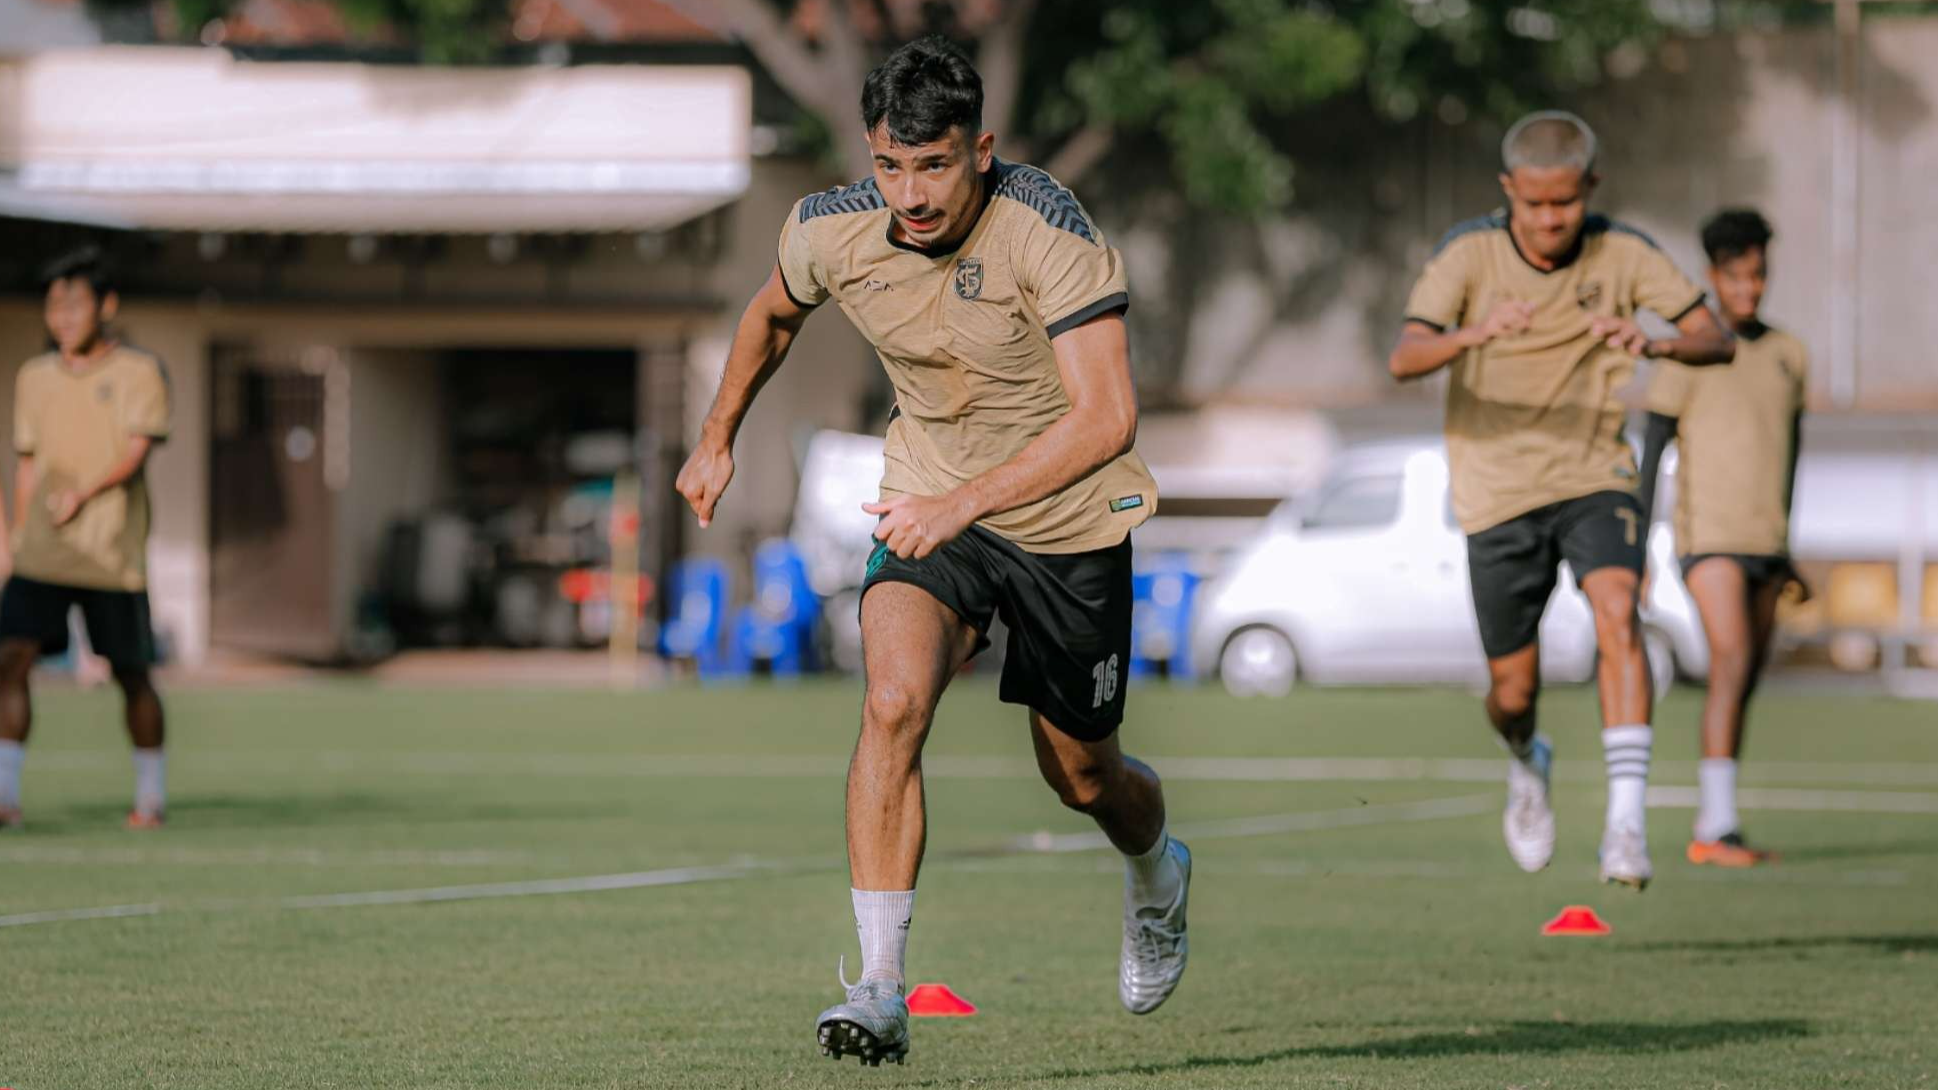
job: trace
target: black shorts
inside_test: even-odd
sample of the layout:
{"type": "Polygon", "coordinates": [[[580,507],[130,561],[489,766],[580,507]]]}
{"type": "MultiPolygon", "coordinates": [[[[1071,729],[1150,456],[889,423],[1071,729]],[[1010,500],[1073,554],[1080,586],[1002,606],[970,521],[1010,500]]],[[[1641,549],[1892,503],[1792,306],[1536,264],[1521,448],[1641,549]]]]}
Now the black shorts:
{"type": "Polygon", "coordinates": [[[1798,578],[1790,557],[1770,554],[1704,553],[1678,557],[1678,563],[1685,582],[1690,572],[1695,565],[1712,557],[1723,557],[1735,562],[1742,571],[1748,584],[1753,588],[1773,582],[1785,583],[1798,578]]]}
{"type": "Polygon", "coordinates": [[[1131,645],[1132,591],[1132,549],[1128,538],[1114,547],[1074,554],[1032,554],[988,530],[974,526],[924,559],[900,559],[879,542],[869,560],[862,591],[884,582],[908,583],[929,593],[975,629],[981,651],[993,616],[1000,616],[1009,632],[999,699],[1036,710],[1064,733],[1083,741],[1101,741],[1114,733],[1123,718],[1131,645]]]}
{"type": "Polygon", "coordinates": [[[63,653],[69,645],[69,615],[71,607],[79,605],[93,652],[105,659],[117,670],[141,669],[155,664],[156,652],[146,591],[107,590],[44,582],[16,575],[9,579],[0,595],[0,640],[25,640],[37,643],[43,656],[63,653]]]}
{"type": "Polygon", "coordinates": [[[1547,505],[1467,537],[1470,583],[1484,652],[1491,660],[1526,648],[1538,639],[1540,621],[1557,582],[1559,562],[1567,561],[1576,581],[1601,568],[1619,567],[1641,575],[1645,556],[1645,537],[1639,500],[1628,492],[1604,491],[1547,505]]]}

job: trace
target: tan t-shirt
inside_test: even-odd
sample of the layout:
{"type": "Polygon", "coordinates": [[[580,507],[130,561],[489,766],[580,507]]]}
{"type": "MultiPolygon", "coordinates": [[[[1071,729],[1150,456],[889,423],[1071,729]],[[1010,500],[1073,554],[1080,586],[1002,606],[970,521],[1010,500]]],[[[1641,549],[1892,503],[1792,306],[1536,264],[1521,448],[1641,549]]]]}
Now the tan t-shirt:
{"type": "Polygon", "coordinates": [[[1466,352],[1451,365],[1445,422],[1456,514],[1465,533],[1473,534],[1545,505],[1606,490],[1633,491],[1638,481],[1633,454],[1622,435],[1625,412],[1616,394],[1633,376],[1635,360],[1589,335],[1595,316],[1628,316],[1645,307],[1674,322],[1703,302],[1705,296],[1644,234],[1598,215],[1587,218],[1575,257],[1547,273],[1524,260],[1509,231],[1507,216],[1500,212],[1457,225],[1441,243],[1409,297],[1405,317],[1443,330],[1479,322],[1499,300],[1518,299],[1536,306],[1531,329],[1466,352]]]}
{"type": "Polygon", "coordinates": [[[1715,553],[1787,555],[1796,420],[1803,407],[1807,388],[1808,352],[1795,336],[1764,326],[1755,336],[1740,332],[1734,362],[1725,366],[1689,367],[1670,361],[1658,361],[1646,397],[1651,412],[1678,418],[1677,502],[1674,525],[1678,553],[1685,556],[1715,553]]]}
{"type": "Polygon", "coordinates": [[[166,439],[169,427],[169,389],[161,362],[154,355],[119,345],[94,364],[76,371],[51,352],[23,364],[16,381],[14,439],[16,452],[32,456],[37,479],[23,525],[14,528],[15,572],[33,580],[88,588],[133,591],[146,589],[146,546],[150,517],[144,470],[89,500],[67,524],[56,527],[47,501],[60,491],[87,487],[100,480],[125,456],[132,436],[166,439]]]}
{"type": "MultiPolygon", "coordinates": [[[[1096,316],[1126,309],[1128,297],[1123,263],[1071,193],[1038,168],[997,161],[986,181],[989,200],[973,230],[956,250],[923,252],[891,237],[891,216],[872,179],[809,196],[797,203],[780,233],[779,264],[788,293],[797,304],[813,307],[832,297],[875,348],[895,390],[898,411],[888,427],[882,494],[942,495],[1013,457],[1070,409],[1051,345],[1052,338],[1096,316]]],[[[1155,511],[1155,483],[1141,459],[1130,451],[1050,497],[982,520],[981,525],[1033,553],[1072,553],[1114,546],[1155,511]]]]}

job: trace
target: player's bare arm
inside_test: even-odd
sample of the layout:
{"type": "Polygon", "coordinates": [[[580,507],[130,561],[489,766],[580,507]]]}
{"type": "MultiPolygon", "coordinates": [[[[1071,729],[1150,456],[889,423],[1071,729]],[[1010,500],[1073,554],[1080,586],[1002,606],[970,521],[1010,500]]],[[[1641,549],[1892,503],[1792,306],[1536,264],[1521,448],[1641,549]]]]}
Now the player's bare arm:
{"type": "Polygon", "coordinates": [[[1403,325],[1399,340],[1389,359],[1389,369],[1395,378],[1402,381],[1427,375],[1445,366],[1470,349],[1484,345],[1500,337],[1517,335],[1526,331],[1531,324],[1534,311],[1533,305],[1524,301],[1509,299],[1496,303],[1479,323],[1443,331],[1419,320],[1409,320],[1403,325]]]}
{"type": "Polygon", "coordinates": [[[30,454],[20,454],[17,460],[14,501],[13,508],[13,526],[24,526],[27,519],[33,494],[38,485],[37,471],[34,456],[30,454]]]}
{"type": "Polygon", "coordinates": [[[1697,306],[1676,322],[1680,336],[1666,339],[1650,339],[1632,318],[1609,316],[1595,318],[1591,323],[1590,333],[1618,350],[1640,357],[1653,359],[1664,358],[1695,366],[1726,364],[1735,356],[1735,337],[1724,328],[1707,306],[1697,306]]]}
{"type": "Polygon", "coordinates": [[[800,307],[789,297],[778,266],[746,307],[737,327],[715,399],[702,426],[699,440],[676,479],[676,489],[695,513],[702,528],[709,526],[716,504],[733,477],[732,445],[744,418],[761,388],[782,364],[792,342],[812,310],[800,307]]]}
{"type": "Polygon", "coordinates": [[[152,437],[143,435],[129,436],[128,451],[108,471],[104,476],[85,488],[60,490],[50,495],[46,500],[54,526],[63,526],[72,520],[85,505],[101,494],[124,484],[140,470],[153,445],[152,437]]]}
{"type": "Polygon", "coordinates": [[[899,557],[925,557],[978,520],[1032,503],[1067,487],[1133,448],[1137,419],[1136,398],[1130,370],[1126,327],[1120,315],[1110,313],[1068,330],[1052,341],[1058,372],[1072,408],[1013,457],[945,495],[933,497],[903,496],[864,506],[865,511],[882,516],[874,535],[899,557]]]}

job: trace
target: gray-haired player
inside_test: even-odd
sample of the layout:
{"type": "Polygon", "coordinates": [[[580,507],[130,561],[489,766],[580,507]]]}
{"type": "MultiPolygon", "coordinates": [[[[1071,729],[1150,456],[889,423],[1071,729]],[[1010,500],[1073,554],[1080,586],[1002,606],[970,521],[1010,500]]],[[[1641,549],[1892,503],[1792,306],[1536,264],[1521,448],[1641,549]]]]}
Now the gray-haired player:
{"type": "Polygon", "coordinates": [[[1412,293],[1389,369],[1402,380],[1450,367],[1445,422],[1455,513],[1467,537],[1472,592],[1491,681],[1486,711],[1511,755],[1504,830],[1511,857],[1528,872],[1545,868],[1554,851],[1554,815],[1548,796],[1551,745],[1536,730],[1540,621],[1564,560],[1593,608],[1609,800],[1600,856],[1603,879],[1642,888],[1652,876],[1644,832],[1643,798],[1651,751],[1651,684],[1636,608],[1646,540],[1635,460],[1622,434],[1626,411],[1615,394],[1631,378],[1637,356],[1704,364],[1731,360],[1735,343],[1704,304],[1705,295],[1642,233],[1586,210],[1596,184],[1594,134],[1573,114],[1547,110],[1520,120],[1503,140],[1501,184],[1508,208],[1455,226],[1442,241],[1412,293]],[[1652,310],[1677,325],[1679,337],[1650,339],[1633,319],[1637,309],[1652,310]]]}

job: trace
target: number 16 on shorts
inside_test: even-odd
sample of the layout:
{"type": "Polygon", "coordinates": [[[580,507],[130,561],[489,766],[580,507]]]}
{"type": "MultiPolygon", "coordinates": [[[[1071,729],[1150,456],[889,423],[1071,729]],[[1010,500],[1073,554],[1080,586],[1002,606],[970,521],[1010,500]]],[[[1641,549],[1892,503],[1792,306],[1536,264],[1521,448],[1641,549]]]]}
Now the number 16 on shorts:
{"type": "Polygon", "coordinates": [[[1113,653],[1109,658],[1096,664],[1092,672],[1094,684],[1093,708],[1100,708],[1116,697],[1119,681],[1119,656],[1113,653]]]}

